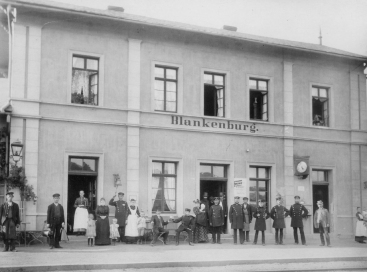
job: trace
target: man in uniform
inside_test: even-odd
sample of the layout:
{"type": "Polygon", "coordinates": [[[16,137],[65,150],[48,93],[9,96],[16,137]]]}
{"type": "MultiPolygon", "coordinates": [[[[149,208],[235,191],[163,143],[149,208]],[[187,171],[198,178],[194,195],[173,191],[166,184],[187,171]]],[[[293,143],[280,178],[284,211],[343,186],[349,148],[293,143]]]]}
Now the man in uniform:
{"type": "Polygon", "coordinates": [[[57,248],[62,248],[59,244],[59,243],[61,239],[61,230],[64,226],[65,221],[64,216],[64,210],[61,204],[59,204],[60,196],[61,195],[57,193],[53,195],[53,199],[54,203],[48,206],[47,215],[47,227],[50,228],[50,249],[57,248]]]}
{"type": "Polygon", "coordinates": [[[240,243],[242,244],[244,240],[243,237],[244,219],[244,215],[243,211],[242,206],[239,202],[240,197],[236,196],[234,199],[235,203],[231,205],[228,216],[231,224],[231,227],[233,230],[234,244],[237,245],[237,230],[238,230],[240,238],[240,243]]]}
{"type": "Polygon", "coordinates": [[[216,243],[221,244],[220,237],[221,239],[221,234],[224,223],[224,216],[223,209],[219,204],[219,198],[215,196],[214,201],[214,205],[211,206],[209,212],[209,219],[210,225],[212,229],[212,240],[213,238],[212,244],[216,243]]]}
{"type": "Polygon", "coordinates": [[[285,208],[285,207],[281,205],[281,197],[277,197],[276,199],[277,205],[272,208],[270,215],[273,220],[273,228],[275,228],[275,237],[276,245],[281,244],[279,245],[284,245],[283,242],[283,229],[286,228],[285,223],[285,219],[283,219],[289,215],[289,210],[285,208]],[[280,240],[279,237],[279,231],[280,233],[280,240]]]}
{"type": "Polygon", "coordinates": [[[109,205],[115,207],[115,217],[117,220],[117,224],[119,225],[118,229],[120,236],[120,242],[125,242],[125,231],[126,223],[128,216],[129,212],[128,203],[123,200],[124,196],[124,193],[120,192],[116,195],[109,201],[109,205]],[[115,200],[116,196],[118,196],[118,200],[116,202],[115,200]]]}
{"type": "Polygon", "coordinates": [[[265,246],[265,235],[266,225],[266,221],[270,216],[270,215],[267,210],[264,206],[265,205],[265,201],[261,199],[258,200],[258,205],[253,215],[256,219],[254,228],[255,230],[255,235],[253,244],[255,245],[257,244],[258,234],[260,230],[262,233],[262,245],[265,246]]]}
{"type": "Polygon", "coordinates": [[[0,231],[2,232],[4,244],[4,252],[8,251],[17,252],[15,248],[15,240],[17,239],[16,234],[16,228],[19,228],[20,221],[19,212],[19,206],[12,201],[13,197],[13,192],[8,192],[6,195],[6,202],[1,206],[0,211],[0,231]],[[3,217],[6,219],[2,222],[3,217]]]}
{"type": "Polygon", "coordinates": [[[290,209],[291,223],[291,227],[293,227],[295,244],[298,244],[298,235],[297,230],[299,227],[301,237],[302,245],[306,245],[306,241],[303,228],[303,218],[307,217],[308,213],[308,210],[301,204],[300,203],[300,199],[299,195],[294,197],[296,203],[292,205],[290,209]]]}
{"type": "Polygon", "coordinates": [[[223,235],[224,234],[227,226],[228,207],[227,201],[225,197],[225,194],[222,192],[219,193],[220,200],[219,205],[223,208],[224,218],[224,222],[222,230],[223,235]]]}
{"type": "Polygon", "coordinates": [[[182,231],[186,231],[188,235],[189,240],[189,244],[190,246],[194,246],[193,243],[192,235],[195,227],[195,217],[191,215],[190,214],[191,209],[186,208],[185,211],[185,215],[182,216],[182,217],[175,219],[172,220],[172,222],[177,223],[182,222],[180,226],[176,230],[176,246],[180,245],[179,244],[179,240],[180,234],[182,231]]]}

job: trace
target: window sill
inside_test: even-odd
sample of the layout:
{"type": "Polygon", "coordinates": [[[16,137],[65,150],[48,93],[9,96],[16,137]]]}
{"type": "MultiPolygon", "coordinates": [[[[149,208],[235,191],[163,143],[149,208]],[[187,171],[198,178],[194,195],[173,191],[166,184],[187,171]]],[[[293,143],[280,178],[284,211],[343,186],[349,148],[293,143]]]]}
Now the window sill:
{"type": "Polygon", "coordinates": [[[265,120],[251,119],[250,118],[249,122],[261,123],[265,123],[269,124],[270,123],[269,120],[263,121],[265,120]]]}
{"type": "Polygon", "coordinates": [[[73,103],[69,103],[70,105],[82,107],[98,108],[102,107],[99,105],[91,105],[85,104],[73,103]]]}
{"type": "Polygon", "coordinates": [[[330,127],[328,126],[321,126],[311,125],[311,127],[316,128],[326,129],[330,129],[330,127]]]}

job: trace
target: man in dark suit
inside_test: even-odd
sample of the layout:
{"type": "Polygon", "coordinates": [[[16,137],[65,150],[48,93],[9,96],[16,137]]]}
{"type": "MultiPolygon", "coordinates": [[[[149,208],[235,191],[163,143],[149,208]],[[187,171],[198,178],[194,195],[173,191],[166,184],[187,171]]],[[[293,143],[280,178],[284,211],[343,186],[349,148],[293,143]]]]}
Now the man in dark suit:
{"type": "Polygon", "coordinates": [[[64,210],[61,204],[59,204],[60,196],[61,195],[57,193],[53,195],[53,197],[54,203],[48,206],[47,215],[47,227],[49,227],[52,233],[50,236],[50,249],[57,248],[62,248],[59,243],[61,239],[61,230],[64,226],[65,222],[64,214],[64,210]]]}
{"type": "Polygon", "coordinates": [[[6,202],[1,206],[0,211],[0,227],[2,229],[3,239],[5,246],[3,251],[5,252],[9,250],[13,252],[18,252],[15,248],[15,240],[17,239],[16,234],[16,228],[19,228],[20,221],[19,212],[19,206],[12,201],[13,197],[13,192],[8,192],[6,195],[6,202]],[[3,217],[6,219],[2,222],[3,217]]]}
{"type": "Polygon", "coordinates": [[[172,222],[177,223],[182,222],[180,226],[176,230],[176,246],[180,245],[179,244],[179,240],[180,234],[182,231],[186,231],[188,235],[189,239],[189,244],[190,246],[194,246],[193,243],[192,235],[195,227],[195,217],[191,215],[190,214],[191,209],[186,208],[185,211],[185,215],[177,219],[173,219],[172,222]]]}
{"type": "Polygon", "coordinates": [[[156,242],[159,235],[162,234],[163,240],[165,245],[167,245],[167,240],[169,232],[168,230],[164,229],[164,226],[168,224],[168,221],[163,221],[165,220],[161,217],[161,213],[160,210],[157,209],[156,211],[156,215],[153,216],[151,220],[151,222],[153,225],[153,241],[151,242],[151,246],[155,246],[154,245],[156,242]]]}
{"type": "Polygon", "coordinates": [[[119,225],[118,229],[120,236],[120,242],[125,242],[125,231],[126,223],[128,216],[129,212],[128,203],[123,200],[124,196],[124,193],[120,192],[118,194],[118,200],[116,201],[114,200],[116,196],[116,195],[109,201],[109,205],[115,207],[115,218],[118,220],[117,223],[119,225]]]}
{"type": "Polygon", "coordinates": [[[289,213],[291,217],[291,227],[293,227],[295,244],[298,244],[298,235],[297,230],[299,227],[301,237],[302,245],[306,245],[306,241],[303,228],[303,218],[306,218],[308,214],[308,209],[307,211],[306,207],[301,204],[300,203],[300,199],[299,195],[294,197],[296,203],[292,205],[289,213]]]}
{"type": "Polygon", "coordinates": [[[224,223],[224,215],[222,207],[219,204],[219,198],[217,197],[213,199],[215,204],[210,207],[209,214],[209,219],[210,225],[212,228],[212,240],[213,238],[212,244],[216,243],[221,244],[221,234],[224,223]]]}
{"type": "Polygon", "coordinates": [[[228,210],[228,206],[227,201],[225,197],[225,194],[222,192],[219,193],[220,199],[220,201],[219,205],[222,206],[224,215],[224,224],[222,229],[222,233],[224,234],[227,227],[227,222],[228,210]]]}
{"type": "Polygon", "coordinates": [[[239,204],[239,198],[241,198],[237,196],[234,198],[235,204],[231,205],[228,216],[231,224],[231,228],[233,229],[234,244],[237,245],[237,231],[238,229],[240,240],[239,238],[241,245],[243,242],[243,236],[244,220],[245,222],[242,206],[243,205],[239,204]]]}

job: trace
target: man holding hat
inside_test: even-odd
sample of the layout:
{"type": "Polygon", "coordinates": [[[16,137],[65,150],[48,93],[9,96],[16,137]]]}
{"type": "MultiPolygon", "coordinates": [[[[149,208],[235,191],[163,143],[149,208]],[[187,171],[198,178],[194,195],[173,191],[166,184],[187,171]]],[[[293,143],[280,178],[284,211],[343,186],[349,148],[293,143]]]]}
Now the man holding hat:
{"type": "Polygon", "coordinates": [[[290,209],[291,223],[291,227],[293,227],[295,244],[298,244],[298,233],[297,229],[299,228],[301,237],[302,245],[306,245],[306,241],[303,228],[303,218],[307,217],[308,213],[308,211],[304,205],[300,204],[300,199],[299,195],[294,197],[296,203],[292,205],[290,209]]]}
{"type": "Polygon", "coordinates": [[[289,215],[289,210],[285,208],[285,207],[281,205],[281,197],[277,197],[276,199],[277,205],[273,207],[270,213],[271,218],[274,220],[273,223],[273,228],[275,228],[275,237],[276,245],[281,244],[279,245],[284,245],[283,242],[283,229],[286,228],[285,223],[285,219],[283,219],[289,215]],[[279,231],[280,233],[280,240],[279,237],[279,231]]]}
{"type": "Polygon", "coordinates": [[[212,240],[213,238],[212,244],[216,243],[221,244],[221,240],[220,242],[221,236],[222,228],[224,224],[224,214],[223,209],[219,204],[219,197],[215,197],[214,200],[214,205],[211,206],[209,210],[209,219],[210,225],[212,228],[212,240]]]}
{"type": "Polygon", "coordinates": [[[258,201],[258,206],[255,211],[254,214],[255,219],[256,217],[255,225],[254,230],[255,228],[255,235],[253,244],[255,245],[257,244],[258,234],[260,230],[262,233],[262,245],[265,246],[265,238],[266,222],[266,218],[267,220],[270,216],[270,215],[266,210],[264,206],[265,202],[264,200],[260,199],[258,201]]]}
{"type": "Polygon", "coordinates": [[[179,244],[179,240],[180,234],[182,231],[186,231],[188,235],[189,239],[189,244],[190,246],[194,246],[192,237],[193,231],[195,227],[195,218],[194,216],[190,214],[191,210],[187,208],[185,210],[185,215],[184,215],[181,217],[176,219],[172,219],[173,224],[174,223],[178,223],[181,222],[180,226],[176,230],[176,246],[180,245],[179,244]]]}
{"type": "Polygon", "coordinates": [[[15,248],[15,240],[17,239],[16,234],[16,228],[19,228],[20,221],[19,212],[19,207],[17,203],[12,202],[13,196],[13,192],[8,192],[6,195],[6,202],[1,206],[0,211],[0,230],[2,233],[5,246],[3,251],[5,252],[9,250],[13,252],[18,252],[15,248]],[[6,219],[2,222],[3,217],[6,219]]]}
{"type": "Polygon", "coordinates": [[[125,229],[127,220],[129,213],[128,203],[123,200],[124,196],[124,193],[120,192],[119,191],[118,195],[116,191],[116,195],[112,197],[113,198],[109,201],[109,205],[115,207],[115,217],[117,220],[117,224],[119,225],[118,229],[120,236],[120,242],[125,242],[125,229]],[[115,199],[117,196],[119,200],[115,201],[115,199]]]}
{"type": "Polygon", "coordinates": [[[321,200],[317,201],[317,206],[320,207],[316,211],[314,215],[314,227],[319,229],[320,236],[321,242],[320,246],[325,246],[325,245],[324,234],[326,239],[326,240],[328,248],[329,247],[331,247],[330,243],[329,230],[330,219],[329,213],[327,209],[323,208],[323,203],[321,200]]]}
{"type": "Polygon", "coordinates": [[[231,227],[233,230],[234,244],[237,245],[237,230],[238,230],[240,238],[240,243],[242,244],[244,239],[243,238],[244,219],[244,215],[241,204],[239,204],[239,201],[240,197],[236,196],[234,199],[235,203],[231,206],[228,215],[231,225],[231,227]]]}
{"type": "Polygon", "coordinates": [[[64,210],[61,204],[59,204],[60,196],[61,195],[57,193],[53,195],[53,199],[54,203],[48,206],[47,215],[47,227],[50,228],[50,249],[57,248],[62,248],[59,244],[59,243],[61,239],[61,230],[64,226],[65,221],[64,216],[64,210]]]}
{"type": "Polygon", "coordinates": [[[244,197],[243,200],[242,208],[244,215],[244,227],[243,232],[244,230],[243,241],[240,242],[243,243],[244,241],[249,242],[250,223],[252,222],[253,210],[252,206],[249,204],[248,203],[248,197],[244,197]]]}

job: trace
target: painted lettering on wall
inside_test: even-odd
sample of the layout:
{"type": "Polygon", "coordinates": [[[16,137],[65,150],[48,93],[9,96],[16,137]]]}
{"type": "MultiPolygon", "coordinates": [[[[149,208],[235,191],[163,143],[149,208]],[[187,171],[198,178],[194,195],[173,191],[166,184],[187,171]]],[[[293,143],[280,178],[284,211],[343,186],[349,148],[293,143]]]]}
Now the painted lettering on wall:
{"type": "Polygon", "coordinates": [[[185,118],[181,116],[171,116],[172,118],[172,122],[171,124],[175,125],[188,126],[197,127],[212,128],[216,128],[234,130],[248,131],[251,133],[256,133],[258,130],[255,123],[251,124],[252,125],[246,124],[242,124],[236,123],[229,121],[208,121],[207,119],[203,118],[200,120],[193,120],[185,118]]]}

